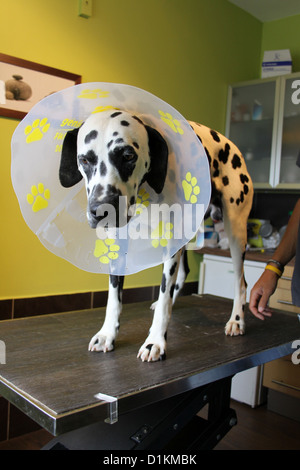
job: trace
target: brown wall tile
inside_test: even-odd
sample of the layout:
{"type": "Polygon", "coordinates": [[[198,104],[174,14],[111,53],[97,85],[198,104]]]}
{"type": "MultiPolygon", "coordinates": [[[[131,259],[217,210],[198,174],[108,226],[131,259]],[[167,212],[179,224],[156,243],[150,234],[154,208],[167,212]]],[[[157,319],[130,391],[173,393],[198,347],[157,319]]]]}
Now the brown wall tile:
{"type": "Polygon", "coordinates": [[[1,300],[0,303],[0,320],[12,319],[13,304],[13,300],[9,300],[1,300]]]}
{"type": "Polygon", "coordinates": [[[88,309],[91,308],[91,293],[80,293],[82,294],[60,295],[23,299],[16,299],[14,303],[14,318],[55,313],[68,311],[88,309]]]}

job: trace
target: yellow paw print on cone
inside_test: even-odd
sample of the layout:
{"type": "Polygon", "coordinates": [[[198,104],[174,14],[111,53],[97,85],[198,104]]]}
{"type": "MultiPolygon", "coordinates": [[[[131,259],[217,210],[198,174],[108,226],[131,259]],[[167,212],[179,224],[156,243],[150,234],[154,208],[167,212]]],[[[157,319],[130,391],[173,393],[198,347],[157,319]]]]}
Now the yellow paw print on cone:
{"type": "Polygon", "coordinates": [[[30,143],[34,142],[39,141],[43,138],[44,134],[48,131],[50,127],[50,123],[49,123],[47,118],[42,118],[44,119],[37,119],[30,125],[26,126],[24,132],[27,137],[26,138],[26,143],[30,143]]]}
{"type": "Polygon", "coordinates": [[[184,134],[184,132],[179,121],[178,120],[173,118],[173,116],[169,113],[164,113],[163,111],[159,110],[159,113],[161,117],[161,121],[162,120],[176,133],[180,134],[180,135],[184,134]]]}
{"type": "Polygon", "coordinates": [[[39,211],[48,207],[48,201],[50,198],[50,193],[49,189],[44,189],[44,187],[43,183],[39,183],[36,187],[34,184],[31,188],[31,193],[27,193],[27,202],[31,205],[33,213],[34,212],[39,212],[39,211]]]}
{"type": "Polygon", "coordinates": [[[169,240],[173,238],[173,232],[172,234],[173,224],[171,223],[166,223],[162,221],[157,225],[157,227],[152,231],[151,235],[152,241],[152,245],[154,248],[158,248],[159,246],[166,247],[169,241],[169,240]]]}
{"type": "Polygon", "coordinates": [[[108,264],[110,260],[114,260],[118,258],[119,256],[118,252],[120,248],[120,246],[116,244],[114,239],[108,239],[104,240],[98,239],[95,244],[94,255],[97,258],[99,258],[99,262],[104,264],[108,264]]]}
{"type": "Polygon", "coordinates": [[[81,91],[80,95],[78,95],[78,98],[89,99],[105,98],[109,96],[109,91],[105,91],[101,89],[95,89],[93,90],[87,89],[81,91]]]}
{"type": "Polygon", "coordinates": [[[119,110],[119,108],[111,106],[112,105],[108,105],[106,106],[98,106],[93,110],[92,114],[100,113],[103,112],[111,110],[119,110]]]}
{"type": "Polygon", "coordinates": [[[196,197],[198,196],[200,192],[200,188],[197,184],[197,178],[192,176],[190,172],[187,172],[186,175],[185,180],[182,181],[182,186],[183,188],[186,201],[188,201],[192,203],[192,204],[197,203],[198,198],[196,197]]]}
{"type": "Polygon", "coordinates": [[[148,199],[149,199],[149,193],[143,188],[141,188],[138,193],[137,199],[136,202],[136,209],[135,213],[138,215],[142,213],[144,209],[148,207],[150,203],[148,199]]]}

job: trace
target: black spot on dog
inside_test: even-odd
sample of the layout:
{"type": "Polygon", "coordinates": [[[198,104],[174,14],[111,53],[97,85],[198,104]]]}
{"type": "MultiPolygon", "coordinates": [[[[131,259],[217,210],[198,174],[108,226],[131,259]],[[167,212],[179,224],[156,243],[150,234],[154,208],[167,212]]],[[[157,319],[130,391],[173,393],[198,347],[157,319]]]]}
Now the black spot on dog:
{"type": "Polygon", "coordinates": [[[130,199],[130,204],[131,206],[135,204],[135,198],[133,195],[130,199]]]}
{"type": "Polygon", "coordinates": [[[166,289],[166,277],[164,273],[163,272],[161,284],[161,289],[162,293],[165,293],[166,289]]]}
{"type": "Polygon", "coordinates": [[[118,197],[122,196],[122,195],[121,191],[114,186],[109,184],[107,185],[106,196],[109,200],[110,199],[114,197],[118,198],[118,197]]]}
{"type": "Polygon", "coordinates": [[[210,130],[210,132],[213,138],[216,142],[220,142],[220,140],[219,136],[217,132],[213,130],[210,130]]]}
{"type": "Polygon", "coordinates": [[[188,275],[190,271],[188,261],[188,255],[186,249],[184,252],[183,262],[184,260],[184,271],[186,275],[188,275]]]}
{"type": "Polygon", "coordinates": [[[240,316],[238,315],[237,314],[235,318],[237,322],[238,321],[240,320],[240,316]]]}
{"type": "Polygon", "coordinates": [[[117,140],[116,138],[115,144],[120,144],[124,142],[123,138],[118,138],[117,140]]]}
{"type": "Polygon", "coordinates": [[[93,191],[93,196],[99,197],[103,194],[104,188],[101,184],[98,184],[94,186],[93,191]]]}
{"type": "Polygon", "coordinates": [[[240,194],[240,200],[242,204],[244,201],[244,194],[242,190],[240,194]]]}
{"type": "Polygon", "coordinates": [[[142,121],[141,122],[141,118],[140,120],[137,116],[133,116],[134,119],[141,124],[144,125],[142,121]]]}
{"type": "Polygon", "coordinates": [[[145,168],[149,167],[148,166],[148,162],[145,162],[145,168]]]}
{"type": "Polygon", "coordinates": [[[98,162],[98,158],[94,151],[93,150],[89,150],[86,154],[82,154],[78,156],[78,160],[87,177],[87,180],[90,181],[94,171],[94,167],[96,166],[98,162]]]}
{"type": "Polygon", "coordinates": [[[122,181],[126,182],[134,171],[136,162],[138,157],[133,147],[131,146],[125,146],[121,147],[117,147],[112,150],[108,153],[110,163],[113,164],[118,171],[122,181]]]}
{"type": "Polygon", "coordinates": [[[122,126],[128,127],[130,124],[128,121],[122,120],[121,123],[122,126]]]}
{"type": "Polygon", "coordinates": [[[175,272],[177,264],[177,262],[175,262],[172,266],[170,270],[170,276],[174,276],[173,275],[175,272]]]}
{"type": "Polygon", "coordinates": [[[133,146],[137,149],[139,149],[139,144],[137,142],[133,142],[133,146]]]}
{"type": "Polygon", "coordinates": [[[105,176],[107,172],[107,168],[105,163],[103,162],[105,161],[101,161],[100,168],[100,174],[101,176],[105,176]]]}
{"type": "Polygon", "coordinates": [[[197,134],[196,135],[197,137],[200,142],[202,143],[202,141],[201,137],[197,134]]]}
{"type": "Polygon", "coordinates": [[[116,112],[112,114],[111,117],[112,118],[114,118],[122,114],[122,112],[116,112]]]}
{"type": "Polygon", "coordinates": [[[240,179],[242,184],[249,182],[249,179],[247,175],[241,173],[240,175],[240,179]]]}
{"type": "Polygon", "coordinates": [[[115,137],[119,134],[116,130],[114,133],[113,133],[114,138],[115,137]]]}
{"type": "Polygon", "coordinates": [[[94,139],[96,139],[98,135],[98,131],[97,130],[93,130],[86,135],[84,140],[85,144],[91,143],[90,142],[94,139]]]}
{"type": "Polygon", "coordinates": [[[231,161],[233,169],[240,168],[241,166],[241,161],[240,157],[236,154],[235,153],[231,161]]]}
{"type": "Polygon", "coordinates": [[[109,149],[113,143],[113,140],[111,140],[107,145],[108,150],[109,149]]]}
{"type": "Polygon", "coordinates": [[[150,352],[151,351],[153,344],[149,344],[146,346],[146,350],[147,348],[150,352]]]}
{"type": "Polygon", "coordinates": [[[218,177],[219,175],[219,164],[217,160],[215,158],[213,162],[213,167],[215,170],[213,174],[213,177],[218,177]]]}
{"type": "Polygon", "coordinates": [[[234,197],[233,199],[231,196],[230,201],[231,204],[234,203],[234,197]]]}
{"type": "Polygon", "coordinates": [[[219,152],[219,156],[218,154],[219,161],[224,163],[225,164],[227,163],[229,155],[230,149],[230,145],[227,143],[226,143],[224,151],[222,148],[219,152]]]}
{"type": "Polygon", "coordinates": [[[247,195],[249,191],[249,189],[248,185],[245,184],[243,190],[245,195],[247,195]]]}
{"type": "Polygon", "coordinates": [[[227,176],[224,176],[222,179],[223,185],[226,186],[229,184],[229,180],[227,176]]]}
{"type": "Polygon", "coordinates": [[[204,149],[206,153],[209,163],[209,165],[211,165],[212,159],[207,148],[205,147],[204,149]]]}
{"type": "Polygon", "coordinates": [[[170,289],[170,298],[173,298],[174,288],[175,290],[175,284],[172,284],[172,285],[170,289]]]}

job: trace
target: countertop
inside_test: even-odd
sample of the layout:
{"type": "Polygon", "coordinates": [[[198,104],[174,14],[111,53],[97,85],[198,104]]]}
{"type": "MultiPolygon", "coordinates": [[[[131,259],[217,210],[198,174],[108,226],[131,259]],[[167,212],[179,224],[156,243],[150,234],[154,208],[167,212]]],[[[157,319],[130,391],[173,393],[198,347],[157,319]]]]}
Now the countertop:
{"type": "MultiPolygon", "coordinates": [[[[253,250],[250,250],[246,251],[245,259],[247,260],[261,262],[265,263],[270,259],[271,259],[274,253],[274,251],[270,251],[266,250],[265,251],[253,250]]],[[[218,256],[229,257],[231,257],[230,252],[229,250],[225,250],[218,248],[212,248],[206,247],[199,250],[196,250],[197,253],[202,255],[207,254],[218,256]]],[[[288,264],[288,266],[294,266],[294,257],[288,264]]]]}

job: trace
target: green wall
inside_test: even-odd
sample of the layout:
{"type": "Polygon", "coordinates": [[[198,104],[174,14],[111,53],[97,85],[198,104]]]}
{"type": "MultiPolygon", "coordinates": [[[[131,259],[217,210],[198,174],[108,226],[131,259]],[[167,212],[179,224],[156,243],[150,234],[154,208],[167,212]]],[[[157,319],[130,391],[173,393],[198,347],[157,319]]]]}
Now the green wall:
{"type": "MultiPolygon", "coordinates": [[[[140,87],[157,95],[179,110],[187,119],[196,120],[224,132],[227,91],[228,83],[258,78],[261,50],[263,24],[225,0],[127,0],[93,0],[93,15],[89,20],[77,17],[77,0],[14,0],[14,2],[1,2],[0,27],[0,52],[82,75],[82,81],[103,81],[125,83],[140,87]]],[[[107,290],[107,276],[90,274],[79,270],[65,261],[56,257],[45,249],[23,221],[10,179],[10,139],[19,121],[0,117],[1,185],[1,231],[0,298],[15,298],[79,292],[107,290]]],[[[134,287],[159,284],[161,275],[161,266],[127,277],[124,287],[134,287]]],[[[190,281],[198,279],[199,256],[189,252],[191,266],[190,281]]]]}

